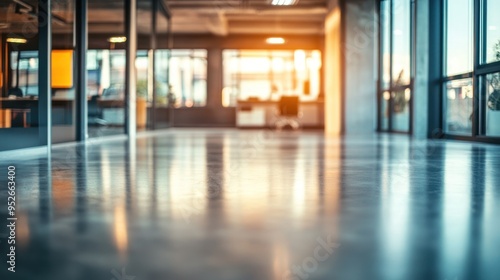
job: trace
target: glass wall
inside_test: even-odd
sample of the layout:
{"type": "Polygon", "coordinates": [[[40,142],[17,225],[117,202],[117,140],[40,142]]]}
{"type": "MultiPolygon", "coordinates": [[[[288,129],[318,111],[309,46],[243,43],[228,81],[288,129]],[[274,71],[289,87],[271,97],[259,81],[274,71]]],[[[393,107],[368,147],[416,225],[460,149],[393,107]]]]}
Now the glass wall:
{"type": "Polygon", "coordinates": [[[53,48],[51,61],[52,67],[52,142],[55,143],[74,141],[76,138],[75,130],[76,126],[75,104],[74,62],[74,14],[75,0],[60,0],[58,1],[52,1],[52,11],[54,19],[52,23],[53,32],[52,37],[52,44],[53,48]]]}
{"type": "Polygon", "coordinates": [[[302,101],[313,100],[317,100],[320,94],[321,56],[321,52],[316,50],[223,50],[223,80],[224,86],[222,94],[222,98],[223,106],[228,107],[236,106],[237,100],[247,100],[251,99],[263,101],[268,100],[278,100],[283,95],[299,95],[302,101]]]}
{"type": "MultiPolygon", "coordinates": [[[[26,15],[5,11],[4,7],[0,7],[2,14],[2,22],[6,23],[7,29],[0,29],[0,85],[1,89],[0,96],[0,151],[37,146],[41,145],[40,131],[45,128],[40,127],[40,116],[46,112],[39,101],[38,78],[39,71],[38,64],[39,51],[38,22],[32,20],[26,15]]],[[[30,8],[37,10],[38,1],[30,1],[30,8]]]]}
{"type": "MultiPolygon", "coordinates": [[[[175,106],[177,101],[177,96],[171,96],[170,101],[172,102],[169,103],[168,95],[169,91],[169,60],[171,51],[167,50],[157,50],[155,56],[156,62],[155,67],[156,65],[155,75],[156,73],[156,85],[157,89],[156,106],[165,108],[171,106],[175,106]]],[[[172,91],[173,94],[173,88],[172,91]]]]}
{"type": "Polygon", "coordinates": [[[499,80],[500,64],[500,21],[495,12],[500,9],[500,1],[492,0],[480,0],[477,6],[473,0],[446,0],[445,5],[445,47],[444,51],[443,116],[444,131],[452,137],[457,136],[464,136],[472,138],[500,137],[500,84],[499,80]],[[476,35],[474,30],[480,31],[476,35]]]}
{"type": "Polygon", "coordinates": [[[89,41],[89,49],[87,52],[88,116],[88,133],[90,138],[112,135],[119,135],[125,133],[125,76],[126,58],[125,43],[127,39],[125,36],[124,11],[124,5],[122,1],[113,6],[113,16],[106,19],[98,15],[103,12],[101,9],[94,9],[90,8],[88,12],[89,22],[88,35],[89,41]],[[95,48],[96,45],[101,47],[95,48]]]}
{"type": "Polygon", "coordinates": [[[182,107],[201,107],[206,106],[207,100],[207,50],[199,49],[176,49],[174,50],[160,50],[158,56],[160,73],[164,71],[169,73],[168,81],[168,85],[165,77],[161,77],[159,81],[160,92],[165,93],[158,99],[158,105],[169,106],[177,108],[182,107]],[[168,86],[168,90],[165,90],[165,86],[168,86]],[[171,93],[168,97],[166,93],[171,93]]]}
{"type": "Polygon", "coordinates": [[[379,103],[379,123],[378,127],[379,131],[398,132],[410,133],[412,112],[411,111],[413,68],[413,39],[413,10],[412,1],[408,0],[382,0],[380,7],[380,28],[379,81],[378,97],[379,103]]]}
{"type": "MultiPolygon", "coordinates": [[[[27,1],[7,1],[0,6],[1,25],[0,30],[0,151],[39,146],[75,140],[77,135],[76,124],[84,117],[75,115],[77,106],[76,81],[78,67],[76,59],[75,37],[77,25],[76,0],[49,1],[51,8],[40,7],[43,1],[31,0],[27,1]],[[43,13],[48,10],[52,20],[39,26],[37,20],[47,18],[43,13]],[[51,27],[51,34],[38,35],[39,30],[47,31],[51,27]],[[48,78],[44,77],[49,73],[48,66],[52,75],[48,78]],[[50,42],[53,49],[47,49],[50,42]]],[[[124,1],[114,3],[89,1],[88,6],[88,41],[90,48],[87,55],[89,136],[93,137],[125,133],[125,43],[127,39],[125,34],[124,1]]],[[[143,113],[137,112],[138,124],[149,117],[154,87],[152,82],[154,75],[152,50],[144,45],[143,36],[152,38],[153,9],[158,19],[157,23],[160,34],[166,34],[170,23],[163,1],[137,0],[137,26],[139,50],[136,64],[138,81],[137,102],[145,101],[143,113]]],[[[179,88],[179,106],[203,106],[206,102],[206,50],[204,54],[190,53],[191,67],[178,66],[191,76],[193,90],[187,87],[185,82],[179,82],[172,88],[179,88]],[[204,87],[205,94],[199,89],[204,87]]],[[[167,77],[167,83],[157,93],[167,97],[169,83],[167,77]]]]}

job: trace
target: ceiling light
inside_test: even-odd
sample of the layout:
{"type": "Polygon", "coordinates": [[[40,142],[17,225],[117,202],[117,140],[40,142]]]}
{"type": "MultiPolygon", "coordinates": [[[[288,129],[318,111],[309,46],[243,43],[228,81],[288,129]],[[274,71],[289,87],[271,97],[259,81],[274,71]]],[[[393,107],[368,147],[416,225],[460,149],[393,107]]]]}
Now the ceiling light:
{"type": "Polygon", "coordinates": [[[113,43],[122,43],[126,42],[127,38],[123,36],[119,36],[121,37],[110,37],[108,40],[108,42],[113,43]]]}
{"type": "Polygon", "coordinates": [[[271,5],[282,6],[293,5],[297,3],[299,1],[297,0],[272,0],[271,3],[271,5]]]}
{"type": "Polygon", "coordinates": [[[19,44],[23,44],[27,43],[27,40],[22,38],[7,38],[6,42],[7,41],[9,43],[19,44]]]}
{"type": "Polygon", "coordinates": [[[491,25],[490,27],[489,25],[489,30],[492,31],[496,31],[497,30],[497,26],[491,25]]]}
{"type": "Polygon", "coordinates": [[[285,43],[285,39],[280,37],[269,37],[271,38],[267,38],[266,41],[267,44],[283,44],[285,43]]]}

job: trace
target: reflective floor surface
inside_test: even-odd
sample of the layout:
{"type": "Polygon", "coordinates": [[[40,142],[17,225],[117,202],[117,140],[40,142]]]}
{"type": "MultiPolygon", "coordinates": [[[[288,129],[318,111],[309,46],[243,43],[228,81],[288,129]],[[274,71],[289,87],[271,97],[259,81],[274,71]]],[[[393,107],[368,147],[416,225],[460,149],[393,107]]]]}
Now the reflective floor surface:
{"type": "Polygon", "coordinates": [[[174,129],[139,138],[133,142],[122,140],[99,142],[92,140],[88,146],[60,146],[55,148],[49,161],[46,156],[4,154],[0,162],[0,181],[2,185],[0,226],[2,237],[6,237],[7,201],[7,165],[16,166],[17,206],[16,211],[16,273],[8,272],[6,238],[0,244],[0,279],[55,280],[89,279],[93,280],[248,279],[436,279],[447,280],[470,279],[500,279],[500,146],[431,140],[427,141],[411,141],[407,137],[379,135],[343,138],[327,138],[320,132],[288,132],[188,129],[174,129]]]}

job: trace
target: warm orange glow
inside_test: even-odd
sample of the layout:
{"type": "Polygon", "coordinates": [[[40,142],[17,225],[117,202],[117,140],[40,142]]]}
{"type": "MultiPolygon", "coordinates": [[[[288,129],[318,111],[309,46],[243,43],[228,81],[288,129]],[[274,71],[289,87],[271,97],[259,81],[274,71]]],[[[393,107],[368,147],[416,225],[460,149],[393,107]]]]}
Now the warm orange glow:
{"type": "MultiPolygon", "coordinates": [[[[10,128],[11,126],[11,118],[12,114],[10,109],[0,109],[0,128],[10,128]]],[[[2,108],[1,104],[1,100],[0,103],[0,108],[2,108]]]]}
{"type": "Polygon", "coordinates": [[[342,124],[343,120],[342,109],[342,70],[341,63],[342,59],[341,42],[341,14],[340,7],[337,6],[327,17],[325,23],[325,63],[324,67],[325,83],[325,133],[333,135],[340,135],[342,132],[342,124]]]}
{"type": "Polygon", "coordinates": [[[69,213],[73,208],[74,184],[72,180],[68,179],[71,175],[66,171],[54,171],[53,188],[52,196],[53,196],[54,207],[58,213],[69,213]]]}
{"type": "Polygon", "coordinates": [[[7,38],[7,43],[22,44],[23,44],[27,43],[27,40],[23,38],[7,38]]]}
{"type": "Polygon", "coordinates": [[[52,76],[51,78],[52,88],[73,88],[73,50],[53,50],[52,53],[51,66],[52,76]]]}
{"type": "Polygon", "coordinates": [[[271,3],[272,5],[279,6],[285,6],[292,5],[296,4],[297,0],[272,0],[271,3]]]}
{"type": "Polygon", "coordinates": [[[126,42],[127,38],[123,36],[118,36],[120,37],[110,37],[108,40],[108,42],[113,43],[122,43],[126,42]]]}
{"type": "Polygon", "coordinates": [[[285,39],[280,37],[269,37],[271,38],[267,38],[266,41],[267,44],[283,44],[285,43],[285,39]]]}
{"type": "Polygon", "coordinates": [[[127,225],[126,210],[124,206],[116,206],[114,212],[114,230],[115,244],[118,251],[121,256],[124,256],[127,250],[128,246],[128,232],[127,225]]]}
{"type": "Polygon", "coordinates": [[[29,216],[27,215],[23,212],[18,212],[18,217],[16,231],[16,236],[18,244],[22,247],[25,248],[29,245],[30,239],[30,237],[29,216]]]}

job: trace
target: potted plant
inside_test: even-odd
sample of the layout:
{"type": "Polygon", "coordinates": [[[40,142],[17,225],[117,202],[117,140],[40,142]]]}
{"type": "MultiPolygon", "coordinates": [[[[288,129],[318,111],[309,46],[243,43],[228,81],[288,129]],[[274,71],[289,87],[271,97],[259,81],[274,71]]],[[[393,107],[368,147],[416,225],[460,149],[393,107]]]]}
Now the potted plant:
{"type": "Polygon", "coordinates": [[[148,81],[146,80],[138,80],[136,86],[136,90],[137,94],[136,99],[136,116],[137,126],[138,128],[142,128],[146,127],[147,121],[147,108],[148,86],[148,81]]]}
{"type": "MultiPolygon", "coordinates": [[[[496,73],[491,75],[490,79],[488,81],[493,89],[493,92],[489,95],[488,100],[488,108],[491,110],[496,111],[500,111],[500,73],[496,73]]],[[[500,61],[500,40],[494,47],[495,53],[495,57],[497,61],[500,61]]]]}

